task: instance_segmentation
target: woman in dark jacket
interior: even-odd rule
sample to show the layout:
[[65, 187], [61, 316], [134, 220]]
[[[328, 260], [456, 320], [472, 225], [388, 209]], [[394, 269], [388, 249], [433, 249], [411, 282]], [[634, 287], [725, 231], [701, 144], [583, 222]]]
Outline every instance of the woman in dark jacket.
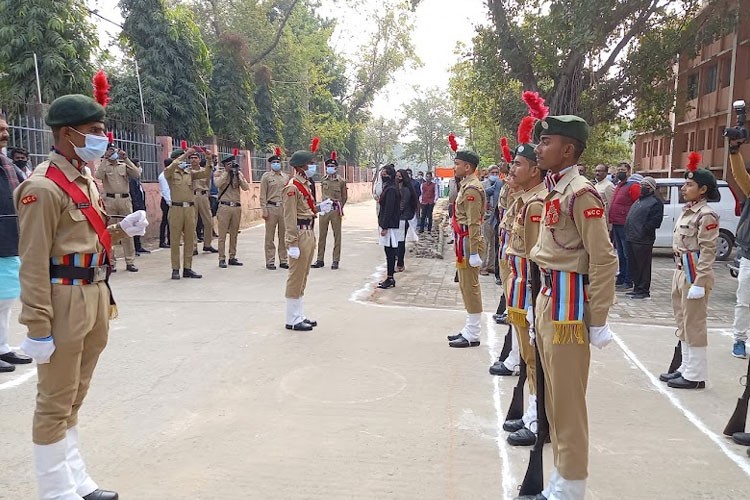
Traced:
[[418, 197], [412, 181], [407, 171], [403, 169], [396, 171], [396, 182], [400, 192], [401, 197], [400, 208], [400, 219], [402, 222], [404, 237], [399, 243], [396, 270], [396, 272], [403, 272], [405, 268], [404, 263], [406, 249], [405, 242], [405, 236], [409, 229], [409, 222], [416, 217], [418, 205]]
[[625, 226], [625, 234], [628, 245], [628, 262], [631, 267], [631, 274], [634, 285], [633, 291], [626, 293], [634, 299], [645, 299], [650, 297], [650, 289], [652, 269], [652, 252], [656, 236], [656, 231], [661, 225], [664, 213], [664, 203], [656, 196], [656, 181], [651, 177], [646, 177], [640, 182], [641, 188], [640, 197], [632, 206], [627, 216]]
[[396, 184], [396, 173], [394, 165], [390, 164], [381, 169], [381, 176], [383, 188], [378, 201], [379, 205], [378, 222], [380, 230], [380, 244], [384, 247], [387, 265], [387, 278], [378, 284], [379, 288], [387, 289], [395, 286], [394, 276], [399, 244], [404, 241], [405, 234], [401, 229], [400, 215], [401, 211], [401, 196]]

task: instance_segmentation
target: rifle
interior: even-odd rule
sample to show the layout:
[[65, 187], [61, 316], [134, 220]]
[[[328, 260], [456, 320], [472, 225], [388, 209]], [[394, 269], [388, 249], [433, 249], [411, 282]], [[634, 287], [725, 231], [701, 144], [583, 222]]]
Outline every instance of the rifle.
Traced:
[[[747, 375], [745, 377], [745, 388], [742, 395], [738, 400], [735, 410], [723, 432], [726, 436], [731, 436], [735, 433], [745, 431], [745, 427], [748, 411], [748, 402], [750, 399], [750, 360], [748, 363]], [[742, 386], [741, 379], [740, 382]]]
[[[519, 491], [519, 497], [528, 496], [532, 497], [541, 493], [544, 487], [543, 452], [543, 447], [549, 436], [549, 425], [546, 414], [545, 403], [545, 391], [544, 372], [538, 345], [541, 340], [537, 334], [535, 341], [536, 365], [536, 391], [537, 413], [537, 436], [535, 444], [531, 451], [528, 467]], [[532, 312], [534, 323], [530, 328], [535, 328], [535, 310], [537, 297], [541, 289], [541, 276], [539, 267], [534, 263], [530, 261], [529, 279], [531, 284]]]
[[674, 350], [673, 357], [669, 367], [667, 373], [672, 373], [676, 371], [682, 363], [681, 344], [679, 340]]
[[509, 354], [512, 349], [512, 337], [513, 333], [511, 325], [508, 325], [508, 331], [505, 337], [504, 343], [502, 349], [500, 353], [499, 360], [501, 361], [505, 361]]
[[527, 376], [527, 369], [526, 364], [522, 358], [520, 361], [520, 371], [519, 378], [516, 385], [513, 390], [512, 400], [506, 415], [506, 421], [511, 420], [517, 420], [522, 418], [524, 414], [524, 386]]

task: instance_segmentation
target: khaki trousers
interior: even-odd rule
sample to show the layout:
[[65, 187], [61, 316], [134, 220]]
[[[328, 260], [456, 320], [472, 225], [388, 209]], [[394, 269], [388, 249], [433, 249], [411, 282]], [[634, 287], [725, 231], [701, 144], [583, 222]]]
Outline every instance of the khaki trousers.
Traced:
[[315, 236], [312, 229], [300, 229], [299, 232], [298, 246], [300, 250], [300, 257], [297, 259], [289, 259], [289, 269], [286, 287], [285, 297], [295, 299], [303, 297], [315, 249]]
[[[554, 333], [551, 317], [551, 298], [539, 293], [535, 310], [537, 327], [536, 339], [544, 372], [546, 413], [548, 418], [555, 466], [562, 477], [568, 480], [582, 480], [587, 478], [588, 457], [589, 443], [586, 398], [590, 359], [590, 349], [587, 324], [584, 328], [584, 344], [553, 344]], [[586, 305], [584, 317], [588, 316], [588, 309]]]
[[486, 218], [481, 225], [481, 232], [484, 241], [488, 243], [485, 246], [481, 255], [482, 263], [482, 268], [491, 272], [494, 272], [495, 255], [494, 252], [496, 246], [491, 244], [493, 240], [493, 230], [491, 222], [489, 218]]
[[499, 272], [501, 279], [503, 292], [507, 300], [508, 293], [509, 279], [511, 272], [510, 266], [506, 260], [500, 260], [499, 265], [500, 269]]
[[168, 214], [170, 233], [170, 244], [172, 269], [180, 270], [180, 243], [181, 237], [183, 242], [183, 264], [184, 269], [192, 269], [192, 250], [195, 246], [195, 240], [196, 212], [194, 207], [171, 206]]
[[[211, 212], [209, 196], [207, 195], [195, 195], [194, 204], [195, 219], [194, 226], [196, 226], [199, 215], [204, 225], [204, 236], [203, 247], [210, 247], [213, 239], [213, 221]], [[194, 238], [194, 243], [193, 248], [197, 249], [197, 232]], [[194, 234], [197, 231], [196, 227], [193, 227]]]
[[38, 377], [36, 407], [33, 420], [33, 442], [38, 445], [49, 445], [65, 439], [66, 430], [77, 425], [79, 410], [87, 393], [99, 356], [107, 344], [109, 323], [109, 292], [104, 282], [90, 285], [53, 285], [51, 294], [53, 315], [51, 329], [56, 349], [48, 363], [37, 365]]
[[287, 250], [284, 243], [285, 233], [285, 227], [283, 213], [283, 206], [268, 206], [266, 209], [269, 217], [265, 220], [265, 251], [266, 265], [275, 265], [276, 246], [273, 239], [278, 238], [279, 243], [278, 252], [279, 262], [282, 264], [288, 263]]
[[458, 268], [459, 284], [466, 310], [468, 314], [474, 314], [481, 313], [483, 308], [479, 278], [479, 269], [468, 265], [466, 268]]
[[688, 299], [687, 297], [690, 286], [687, 282], [683, 270], [676, 270], [673, 277], [671, 297], [675, 320], [678, 330], [678, 338], [691, 347], [707, 347], [708, 343], [707, 328], [707, 306], [711, 290], [707, 288], [705, 296], [699, 299]]
[[[111, 198], [104, 196], [106, 213], [112, 218], [114, 223], [119, 223], [124, 217], [133, 213], [131, 198]], [[119, 240], [111, 242], [113, 245], [120, 243], [123, 248], [126, 264], [133, 264], [135, 259], [135, 247], [132, 237], [126, 236]], [[112, 253], [112, 265], [116, 267], [116, 258], [114, 250]]]
[[342, 219], [341, 214], [335, 210], [326, 214], [320, 215], [318, 219], [319, 227], [319, 237], [317, 255], [317, 261], [324, 261], [324, 257], [329, 223], [333, 230], [334, 240], [333, 256], [332, 260], [339, 263], [341, 252], [341, 227]]
[[232, 207], [220, 204], [217, 213], [219, 236], [218, 247], [220, 260], [225, 260], [226, 256], [225, 249], [227, 232], [229, 235], [229, 258], [235, 258], [237, 253], [237, 241], [242, 213], [242, 207]]

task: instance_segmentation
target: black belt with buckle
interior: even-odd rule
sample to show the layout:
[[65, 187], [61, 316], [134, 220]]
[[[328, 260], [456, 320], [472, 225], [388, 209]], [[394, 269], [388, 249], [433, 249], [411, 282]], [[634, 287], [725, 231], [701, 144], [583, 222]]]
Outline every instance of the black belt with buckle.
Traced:
[[298, 219], [297, 222], [297, 227], [301, 229], [307, 229], [311, 228], [312, 224], [312, 221], [308, 219], [304, 219], [302, 220]]
[[224, 201], [220, 201], [220, 204], [223, 205], [231, 207], [241, 207], [241, 203], [240, 202]]
[[197, 189], [199, 190], [194, 190], [194, 194], [197, 195], [205, 195], [209, 193], [209, 190], [203, 190]]
[[190, 207], [194, 206], [194, 202], [176, 202], [172, 201], [170, 204], [170, 206], [175, 207]]
[[107, 280], [109, 273], [109, 265], [86, 267], [80, 267], [68, 265], [50, 265], [50, 278], [80, 280], [84, 280], [90, 283], [102, 282]]
[[127, 193], [105, 193], [105, 197], [112, 198], [128, 198], [131, 196]]

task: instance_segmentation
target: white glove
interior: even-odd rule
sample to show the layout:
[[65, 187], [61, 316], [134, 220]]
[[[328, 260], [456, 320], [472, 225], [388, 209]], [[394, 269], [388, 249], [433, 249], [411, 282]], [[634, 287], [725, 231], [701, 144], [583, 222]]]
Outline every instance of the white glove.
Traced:
[[597, 327], [591, 326], [589, 329], [589, 335], [590, 343], [596, 347], [601, 349], [607, 346], [613, 339], [613, 334], [607, 322], [604, 326]]
[[296, 247], [290, 247], [288, 250], [288, 257], [289, 257], [293, 259], [298, 259], [300, 256], [300, 251], [299, 247], [294, 246]]
[[329, 199], [325, 199], [325, 200], [321, 202], [318, 206], [319, 212], [322, 214], [326, 214], [332, 211], [333, 209], [333, 201]]
[[47, 337], [39, 339], [26, 337], [21, 345], [21, 349], [34, 359], [39, 364], [49, 363], [51, 357], [55, 350], [55, 344], [52, 336], [51, 335]]
[[125, 233], [130, 237], [137, 236], [141, 236], [145, 235], [146, 229], [149, 224], [147, 218], [146, 212], [144, 210], [140, 210], [126, 216], [120, 223], [120, 226]]
[[687, 298], [690, 299], [699, 299], [704, 297], [705, 295], [705, 289], [706, 288], [695, 285], [691, 285], [688, 292]]
[[480, 267], [482, 262], [481, 257], [477, 254], [471, 254], [469, 257], [469, 263], [471, 267]]

